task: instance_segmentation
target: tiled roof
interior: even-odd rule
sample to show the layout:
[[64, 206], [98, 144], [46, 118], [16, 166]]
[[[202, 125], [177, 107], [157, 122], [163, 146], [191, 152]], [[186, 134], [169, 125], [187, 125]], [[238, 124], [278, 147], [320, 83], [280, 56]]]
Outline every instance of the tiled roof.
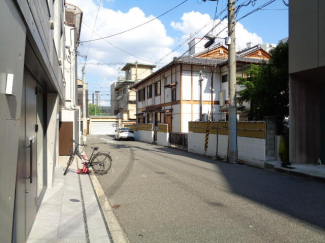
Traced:
[[203, 65], [214, 66], [224, 61], [224, 59], [218, 59], [204, 58], [200, 58], [188, 56], [184, 56], [176, 61], [176, 63], [190, 64]]
[[220, 48], [218, 47], [223, 47], [227, 49], [229, 48], [222, 43], [220, 42], [215, 45], [206, 49], [206, 50], [200, 52], [195, 54], [190, 55], [193, 57], [194, 57], [210, 52], [214, 50], [215, 49]]
[[261, 45], [259, 44], [252, 47], [248, 48], [247, 48], [237, 52], [237, 55], [241, 57], [245, 56], [254, 52], [260, 49], [261, 49]]
[[[221, 59], [201, 58], [194, 57], [190, 56], [185, 56], [171, 62], [150, 75], [142, 80], [131, 86], [130, 88], [134, 88], [143, 83], [149, 79], [157, 75], [164, 70], [170, 67], [171, 66], [178, 64], [186, 64], [212, 66], [223, 66], [227, 64], [228, 60]], [[269, 61], [264, 59], [251, 58], [247, 58], [237, 55], [236, 60], [237, 58], [237, 62], [241, 62], [252, 63], [260, 64], [264, 62], [266, 63]]]
[[[242, 57], [237, 55], [236, 57], [236, 61], [239, 62], [254, 63], [259, 64], [264, 63], [268, 63], [269, 60], [263, 59], [252, 58], [248, 58]], [[227, 64], [228, 62], [228, 60], [223, 60], [222, 62], [217, 65], [219, 66], [223, 66]]]

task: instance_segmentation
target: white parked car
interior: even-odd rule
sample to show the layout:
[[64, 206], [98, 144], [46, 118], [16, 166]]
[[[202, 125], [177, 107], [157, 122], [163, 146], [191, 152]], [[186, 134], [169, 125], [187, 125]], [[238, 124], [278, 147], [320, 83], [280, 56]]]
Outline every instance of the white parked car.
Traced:
[[134, 140], [134, 131], [132, 129], [128, 128], [118, 128], [116, 131], [115, 139], [118, 140], [125, 139]]

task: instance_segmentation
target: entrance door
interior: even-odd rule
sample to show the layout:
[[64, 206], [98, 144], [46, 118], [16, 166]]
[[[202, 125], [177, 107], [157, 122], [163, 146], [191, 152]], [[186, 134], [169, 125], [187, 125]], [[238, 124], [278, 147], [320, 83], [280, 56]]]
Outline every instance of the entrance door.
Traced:
[[19, 152], [17, 166], [17, 180], [16, 187], [15, 210], [14, 235], [13, 236], [15, 242], [25, 242], [27, 239], [36, 216], [37, 206], [37, 149], [36, 143], [37, 141], [36, 135], [37, 113], [37, 106], [36, 108], [37, 101], [35, 92], [36, 82], [29, 73], [25, 69], [24, 76], [21, 115], [20, 126], [20, 131]]
[[164, 123], [167, 124], [168, 124], [168, 132], [171, 133], [172, 131], [172, 116], [170, 115], [165, 115], [164, 118]]
[[26, 102], [25, 100], [26, 108], [26, 138], [25, 140], [28, 145], [25, 161], [26, 161], [26, 174], [29, 179], [26, 179], [26, 239], [30, 232], [36, 215], [37, 203], [37, 147], [36, 128], [37, 120], [36, 122], [37, 112], [37, 107], [36, 86], [36, 82], [31, 76], [28, 72], [25, 72], [26, 90]]

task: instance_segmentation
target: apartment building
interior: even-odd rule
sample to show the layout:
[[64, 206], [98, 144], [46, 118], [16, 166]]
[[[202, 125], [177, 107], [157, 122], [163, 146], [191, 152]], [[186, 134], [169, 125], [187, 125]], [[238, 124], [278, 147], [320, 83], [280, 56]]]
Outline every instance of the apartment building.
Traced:
[[[213, 47], [202, 51], [202, 47], [197, 49], [201, 52], [176, 59], [134, 85], [130, 88], [137, 91], [137, 123], [153, 123], [155, 127], [160, 123], [164, 123], [169, 125], [169, 132], [173, 132], [184, 133], [188, 132], [188, 121], [211, 120], [227, 120], [228, 98], [229, 89], [228, 78], [228, 50], [226, 46], [220, 43]], [[270, 56], [259, 44], [241, 51], [237, 53], [237, 76], [243, 77], [250, 64], [258, 64], [269, 61]], [[249, 104], [245, 104], [242, 108], [249, 109]], [[238, 91], [243, 87], [237, 86]], [[197, 39], [192, 40], [197, 42]]]

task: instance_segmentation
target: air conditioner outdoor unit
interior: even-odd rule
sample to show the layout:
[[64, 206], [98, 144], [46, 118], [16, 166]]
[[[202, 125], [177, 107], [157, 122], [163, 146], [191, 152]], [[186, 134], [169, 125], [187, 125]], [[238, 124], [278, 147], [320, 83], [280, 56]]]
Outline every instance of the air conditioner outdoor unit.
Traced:
[[202, 121], [206, 121], [204, 122], [208, 121], [208, 114], [204, 113], [203, 115], [202, 113]]

